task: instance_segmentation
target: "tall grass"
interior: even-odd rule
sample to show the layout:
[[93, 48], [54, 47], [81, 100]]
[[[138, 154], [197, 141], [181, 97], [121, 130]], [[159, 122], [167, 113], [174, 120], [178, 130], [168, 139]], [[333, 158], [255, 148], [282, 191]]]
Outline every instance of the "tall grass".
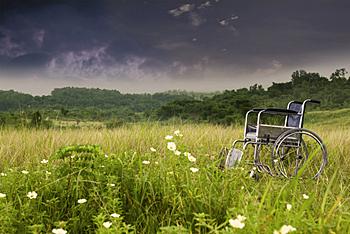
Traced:
[[[49, 130], [3, 129], [0, 133], [0, 172], [7, 174], [0, 177], [0, 193], [6, 194], [6, 198], [0, 198], [0, 233], [46, 233], [60, 227], [71, 233], [121, 233], [125, 232], [148, 233], [162, 232], [167, 233], [271, 233], [288, 224], [296, 228], [298, 233], [350, 233], [349, 175], [350, 132], [348, 127], [325, 127], [313, 125], [307, 127], [318, 133], [324, 140], [329, 152], [329, 163], [322, 177], [317, 180], [300, 180], [277, 178], [262, 175], [258, 182], [249, 177], [252, 165], [244, 165], [236, 169], [224, 171], [217, 169], [218, 153], [223, 146], [229, 146], [233, 140], [242, 137], [242, 128], [207, 125], [177, 125], [140, 124], [127, 126], [112, 130], [103, 129]], [[83, 153], [73, 158], [59, 159], [54, 153], [61, 147], [74, 144], [99, 144], [107, 155], [101, 154], [94, 155], [93, 159], [86, 161], [76, 160], [87, 156]], [[166, 147], [168, 141], [163, 138], [178, 129], [182, 131], [183, 137], [175, 137], [174, 141], [181, 152], [189, 152], [197, 158], [197, 162], [191, 162], [183, 155], [177, 156]], [[246, 217], [244, 229], [233, 228], [229, 223], [229, 219], [235, 219], [239, 214]], [[29, 199], [26, 194], [31, 191], [39, 193], [37, 199]], [[113, 223], [109, 229], [102, 224], [108, 221]], [[83, 198], [88, 200], [81, 205], [76, 201]], [[41, 159], [49, 159], [48, 164], [40, 164]], [[112, 213], [121, 214], [119, 218], [110, 217]], [[199, 172], [192, 172], [190, 168], [198, 168]], [[23, 174], [21, 170], [28, 170], [30, 174]], [[293, 205], [291, 209], [287, 210], [287, 204]], [[150, 147], [156, 148], [156, 152], [151, 152]], [[309, 195], [309, 199], [304, 199], [303, 194]]]
[[113, 130], [105, 129], [76, 129], [56, 130], [52, 129], [46, 130], [20, 129], [5, 129], [0, 132], [0, 159], [2, 165], [15, 166], [20, 166], [34, 163], [53, 154], [57, 149], [63, 146], [77, 144], [99, 144], [106, 152], [119, 153], [134, 151], [140, 154], [148, 152], [150, 147], [160, 148], [159, 154], [163, 154], [167, 151], [164, 145], [164, 136], [173, 133], [174, 129], [180, 128], [184, 136], [180, 142], [194, 153], [204, 156], [208, 154], [215, 156], [222, 146], [229, 145], [234, 138], [241, 137], [240, 129], [232, 127], [225, 128], [220, 126], [206, 125], [183, 125], [179, 126], [154, 124], [138, 124], [136, 125], [127, 125]]

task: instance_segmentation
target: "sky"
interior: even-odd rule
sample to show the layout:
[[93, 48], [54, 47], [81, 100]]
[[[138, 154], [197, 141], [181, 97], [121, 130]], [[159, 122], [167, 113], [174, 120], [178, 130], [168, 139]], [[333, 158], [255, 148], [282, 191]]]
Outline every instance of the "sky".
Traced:
[[12, 90], [39, 95], [49, 94], [52, 89], [67, 86], [115, 89], [125, 93], [157, 92], [176, 89], [194, 91], [213, 91], [246, 87], [258, 83], [266, 87], [275, 82], [285, 82], [290, 80], [292, 72], [301, 69], [320, 73], [326, 77], [338, 68], [350, 69], [350, 30], [348, 13], [350, 9], [350, 1], [346, 0], [192, 0], [185, 1], [178, 0], [0, 0], [0, 90]]

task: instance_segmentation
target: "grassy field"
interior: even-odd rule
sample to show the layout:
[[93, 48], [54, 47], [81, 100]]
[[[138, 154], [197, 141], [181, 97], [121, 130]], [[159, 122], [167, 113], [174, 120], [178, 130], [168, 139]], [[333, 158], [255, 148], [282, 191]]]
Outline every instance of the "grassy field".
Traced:
[[[323, 125], [306, 126], [318, 133], [324, 140], [329, 152], [329, 163], [322, 177], [317, 180], [299, 180], [278, 178], [262, 175], [258, 182], [250, 177], [251, 165], [242, 165], [237, 169], [222, 171], [217, 169], [218, 153], [223, 146], [229, 146], [233, 140], [242, 137], [242, 127], [225, 127], [202, 124], [176, 125], [146, 124], [127, 125], [114, 130], [100, 129], [45, 130], [11, 129], [1, 129], [0, 137], [0, 233], [66, 233], [110, 233], [271, 233], [286, 233], [280, 228], [291, 229], [290, 225], [297, 230], [292, 233], [350, 233], [350, 227], [350, 179], [349, 159], [350, 151], [350, 128], [348, 124], [337, 125], [319, 121]], [[56, 153], [59, 148], [77, 144], [94, 144], [102, 147], [78, 147], [66, 148]], [[181, 155], [177, 155], [166, 147], [169, 142], [174, 142]], [[174, 131], [179, 129], [183, 136], [175, 136]], [[166, 135], [173, 135], [174, 139], [166, 140]], [[184, 152], [190, 152], [193, 157], [184, 156]]]

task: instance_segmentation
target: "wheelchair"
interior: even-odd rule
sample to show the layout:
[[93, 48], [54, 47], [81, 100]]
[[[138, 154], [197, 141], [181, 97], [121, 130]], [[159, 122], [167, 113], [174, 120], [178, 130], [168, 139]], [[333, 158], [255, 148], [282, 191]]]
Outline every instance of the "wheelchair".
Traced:
[[[321, 174], [328, 162], [327, 155], [327, 150], [321, 138], [313, 131], [303, 128], [304, 117], [306, 106], [308, 103], [320, 104], [320, 101], [309, 99], [302, 102], [296, 101], [289, 102], [286, 109], [270, 108], [260, 109], [262, 108], [255, 108], [247, 112], [245, 118], [244, 139], [234, 141], [231, 148], [224, 151], [223, 159], [220, 165], [221, 168], [232, 168], [238, 165], [241, 161], [243, 156], [243, 152], [248, 151], [248, 146], [253, 146], [253, 159], [249, 164], [253, 165], [254, 170], [268, 174], [272, 176], [281, 176], [287, 178], [297, 177], [300, 178], [318, 178]], [[285, 123], [277, 125], [264, 123], [269, 118], [278, 117]], [[251, 123], [252, 116], [255, 116], [254, 120], [254, 124]], [[241, 145], [241, 150], [236, 146]]]

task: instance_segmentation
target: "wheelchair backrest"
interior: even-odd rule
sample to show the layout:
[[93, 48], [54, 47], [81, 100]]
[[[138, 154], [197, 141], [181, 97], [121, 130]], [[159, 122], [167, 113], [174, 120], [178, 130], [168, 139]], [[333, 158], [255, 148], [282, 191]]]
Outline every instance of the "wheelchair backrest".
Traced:
[[286, 118], [286, 120], [285, 125], [288, 127], [292, 127], [301, 128], [303, 124], [303, 115], [304, 110], [303, 106], [304, 106], [302, 102], [294, 101], [293, 101], [288, 104], [287, 109], [292, 110], [298, 112], [298, 115], [288, 115]]

